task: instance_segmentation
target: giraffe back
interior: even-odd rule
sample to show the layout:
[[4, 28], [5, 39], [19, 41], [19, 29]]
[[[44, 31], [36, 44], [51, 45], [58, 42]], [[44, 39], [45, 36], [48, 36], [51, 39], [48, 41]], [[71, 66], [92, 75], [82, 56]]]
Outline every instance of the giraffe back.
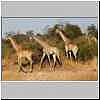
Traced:
[[58, 48], [54, 47], [46, 47], [48, 48], [43, 48], [43, 52], [45, 52], [47, 54], [57, 54], [58, 56], [59, 52]]
[[18, 56], [23, 57], [30, 57], [32, 55], [32, 51], [26, 50], [21, 50], [23, 51], [19, 51], [17, 54]]

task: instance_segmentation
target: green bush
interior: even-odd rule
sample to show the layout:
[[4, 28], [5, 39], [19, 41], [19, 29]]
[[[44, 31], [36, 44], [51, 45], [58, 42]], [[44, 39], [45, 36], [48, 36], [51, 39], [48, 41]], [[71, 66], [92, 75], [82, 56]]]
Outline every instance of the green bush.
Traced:
[[2, 52], [2, 58], [5, 58], [11, 56], [11, 54], [15, 52], [11, 44], [10, 43], [10, 42], [3, 40], [2, 41], [2, 47], [1, 45], [2, 49], [1, 48]]
[[85, 36], [80, 36], [82, 37], [78, 38], [76, 42], [79, 48], [78, 57], [80, 60], [85, 60], [85, 61], [94, 57], [94, 56], [98, 56], [98, 44], [90, 38], [88, 36], [88, 40]]
[[[88, 37], [84, 35], [79, 37], [78, 37], [73, 40], [73, 42], [75, 42], [78, 46], [79, 47], [78, 58], [81, 60], [87, 60], [93, 58], [94, 56], [98, 56], [98, 43], [92, 39], [91, 38], [93, 37]], [[18, 44], [22, 45], [23, 48], [32, 50], [34, 54], [34, 55], [41, 54], [42, 52], [41, 45], [40, 45], [34, 40], [30, 41], [27, 36], [25, 36], [21, 35], [23, 36], [17, 35], [14, 37], [13, 37]], [[52, 46], [54, 46], [58, 48], [63, 54], [64, 52], [64, 44], [63, 40], [58, 37], [56, 37], [60, 35], [54, 36], [49, 34], [49, 36], [47, 35], [43, 35], [42, 34], [41, 39], [47, 42]], [[15, 51], [12, 46], [10, 42], [5, 40], [2, 40], [2, 56], [3, 58], [8, 56], [8, 57], [12, 56], [10, 55], [15, 53]]]

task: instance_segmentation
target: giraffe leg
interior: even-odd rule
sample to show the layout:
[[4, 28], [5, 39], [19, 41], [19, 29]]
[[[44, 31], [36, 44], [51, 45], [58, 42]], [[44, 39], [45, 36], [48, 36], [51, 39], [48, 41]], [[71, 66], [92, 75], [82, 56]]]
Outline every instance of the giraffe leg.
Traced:
[[30, 61], [30, 65], [29, 72], [32, 73], [33, 69], [33, 64], [31, 60]]
[[76, 64], [78, 64], [78, 61], [76, 53], [74, 53], [75, 61]]
[[77, 54], [78, 50], [73, 50], [73, 51], [74, 56], [75, 60], [76, 65], [78, 63]]
[[59, 55], [57, 55], [57, 58], [60, 65], [62, 65], [62, 62]]
[[51, 67], [50, 59], [50, 55], [48, 54], [47, 53], [49, 64]]
[[27, 58], [28, 61], [29, 59], [29, 70], [27, 70], [31, 73], [33, 70], [33, 63], [30, 55], [25, 57]]
[[68, 51], [67, 52], [66, 50], [65, 55], [67, 59], [68, 60], [64, 62], [68, 63], [69, 58]]
[[28, 72], [24, 70], [22, 65], [21, 58], [21, 57], [18, 58], [19, 70], [18, 69], [19, 72], [22, 71], [25, 73], [26, 73]]
[[22, 67], [21, 61], [21, 57], [18, 56], [18, 63], [19, 67], [18, 68], [18, 72], [23, 71], [24, 72], [23, 68]]
[[41, 70], [42, 64], [44, 59], [46, 55], [44, 52], [43, 55], [41, 59], [40, 64], [39, 70]]
[[68, 60], [68, 52], [66, 52], [66, 56]]
[[19, 67], [18, 68], [18, 72], [20, 72], [22, 70], [21, 65], [20, 57], [18, 57], [18, 63]]
[[70, 65], [72, 61], [71, 56], [71, 52], [69, 52], [69, 53]]
[[29, 56], [28, 59], [30, 61], [30, 65], [29, 72], [31, 73], [33, 70], [33, 65], [32, 60]]
[[56, 55], [54, 54], [53, 56], [54, 64], [52, 68], [53, 71], [55, 71], [56, 59]]
[[78, 64], [78, 60], [76, 55], [75, 58], [75, 63]]

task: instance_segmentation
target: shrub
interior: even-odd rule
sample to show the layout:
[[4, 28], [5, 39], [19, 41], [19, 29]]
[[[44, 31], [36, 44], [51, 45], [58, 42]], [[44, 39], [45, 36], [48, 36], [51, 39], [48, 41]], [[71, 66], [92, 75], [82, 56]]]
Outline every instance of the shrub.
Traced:
[[[73, 40], [78, 46], [79, 47], [78, 58], [81, 60], [87, 60], [93, 58], [94, 56], [98, 56], [98, 43], [91, 37], [83, 35], [84, 36], [81, 36]], [[41, 47], [42, 49], [41, 45], [38, 44], [35, 40], [29, 41], [27, 36], [19, 36], [15, 35], [17, 36], [13, 37], [18, 44], [22, 45], [23, 48], [32, 50], [34, 54], [35, 55], [39, 54], [40, 55], [42, 55], [42, 51]], [[62, 39], [60, 39], [56, 36], [57, 37], [53, 36], [49, 37], [45, 35], [42, 35], [41, 38], [45, 41], [52, 46], [56, 46], [63, 54], [64, 52], [65, 47], [64, 49], [64, 43]], [[12, 55], [10, 54], [14, 54], [15, 51], [12, 46], [10, 42], [8, 41], [2, 40], [2, 56], [3, 58], [7, 56], [8, 56], [8, 57]], [[40, 58], [38, 55], [39, 60]]]
[[12, 44], [11, 46], [10, 42], [3, 40], [2, 41], [2, 58], [6, 58], [12, 55], [9, 55], [15, 52], [13, 48], [12, 50]]
[[83, 36], [79, 37], [76, 41], [76, 42], [79, 48], [78, 57], [80, 60], [85, 60], [85, 61], [89, 59], [93, 58], [93, 57], [98, 55], [98, 44], [89, 37], [86, 38], [85, 36]]

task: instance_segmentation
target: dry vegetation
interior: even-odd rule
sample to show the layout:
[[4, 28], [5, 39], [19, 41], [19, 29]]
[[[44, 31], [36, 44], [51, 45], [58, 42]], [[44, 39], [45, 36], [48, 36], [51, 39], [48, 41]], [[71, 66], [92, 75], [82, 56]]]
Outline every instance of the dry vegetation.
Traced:
[[97, 71], [98, 71], [97, 68], [97, 59], [95, 58], [86, 62], [80, 62], [77, 64], [76, 64], [73, 62], [69, 63], [71, 62], [65, 59], [63, 60], [63, 64], [64, 65], [60, 66], [57, 64], [55, 71], [55, 72], [50, 71], [50, 66], [48, 64], [44, 64], [43, 69], [42, 67], [41, 71], [38, 70], [39, 66], [39, 64], [34, 64], [33, 72], [31, 73], [18, 72], [18, 67], [20, 67], [16, 64], [12, 63], [13, 59], [13, 58], [9, 60], [8, 61], [7, 65], [4, 66], [3, 73], [2, 73], [3, 75], [2, 76], [3, 80], [87, 80], [85, 81], [90, 80], [97, 80], [97, 74], [98, 76]]
[[[54, 72], [52, 71], [50, 71], [50, 67], [47, 62], [46, 60], [44, 63], [43, 67], [39, 72], [39, 65], [40, 59], [42, 55], [41, 48], [41, 46], [34, 41], [34, 40], [30, 42], [27, 36], [20, 35], [16, 35], [13, 37], [16, 41], [17, 43], [22, 45], [25, 49], [30, 49], [33, 51], [34, 59], [32, 59], [36, 62], [33, 66], [33, 72], [31, 73], [18, 72], [18, 67], [19, 67], [16, 60], [16, 54], [9, 41], [2, 40], [2, 80], [71, 80], [69, 81], [76, 80], [80, 81], [79, 80], [83, 81], [83, 80], [87, 81], [87, 80], [91, 81], [99, 79], [98, 78], [98, 66], [97, 62], [98, 52], [98, 45], [97, 41], [94, 41], [91, 37], [87, 37], [81, 34], [81, 33], [77, 35], [73, 36], [73, 33], [71, 37], [69, 34], [69, 38], [71, 38], [78, 46], [80, 50], [78, 56], [78, 63], [77, 65], [74, 61], [72, 62], [65, 58], [64, 53], [64, 44], [62, 40], [58, 35], [51, 31], [46, 34], [42, 36], [40, 34], [41, 38], [41, 39], [46, 40], [50, 45], [58, 47], [61, 52], [62, 66], [61, 66], [58, 64], [57, 64]], [[72, 29], [69, 27], [73, 27], [73, 31], [79, 29], [79, 31], [74, 31], [80, 33], [81, 32], [80, 29], [78, 27], [70, 26], [67, 26], [66, 32], [67, 31], [71, 30], [72, 33]], [[70, 28], [68, 30], [68, 27]]]

